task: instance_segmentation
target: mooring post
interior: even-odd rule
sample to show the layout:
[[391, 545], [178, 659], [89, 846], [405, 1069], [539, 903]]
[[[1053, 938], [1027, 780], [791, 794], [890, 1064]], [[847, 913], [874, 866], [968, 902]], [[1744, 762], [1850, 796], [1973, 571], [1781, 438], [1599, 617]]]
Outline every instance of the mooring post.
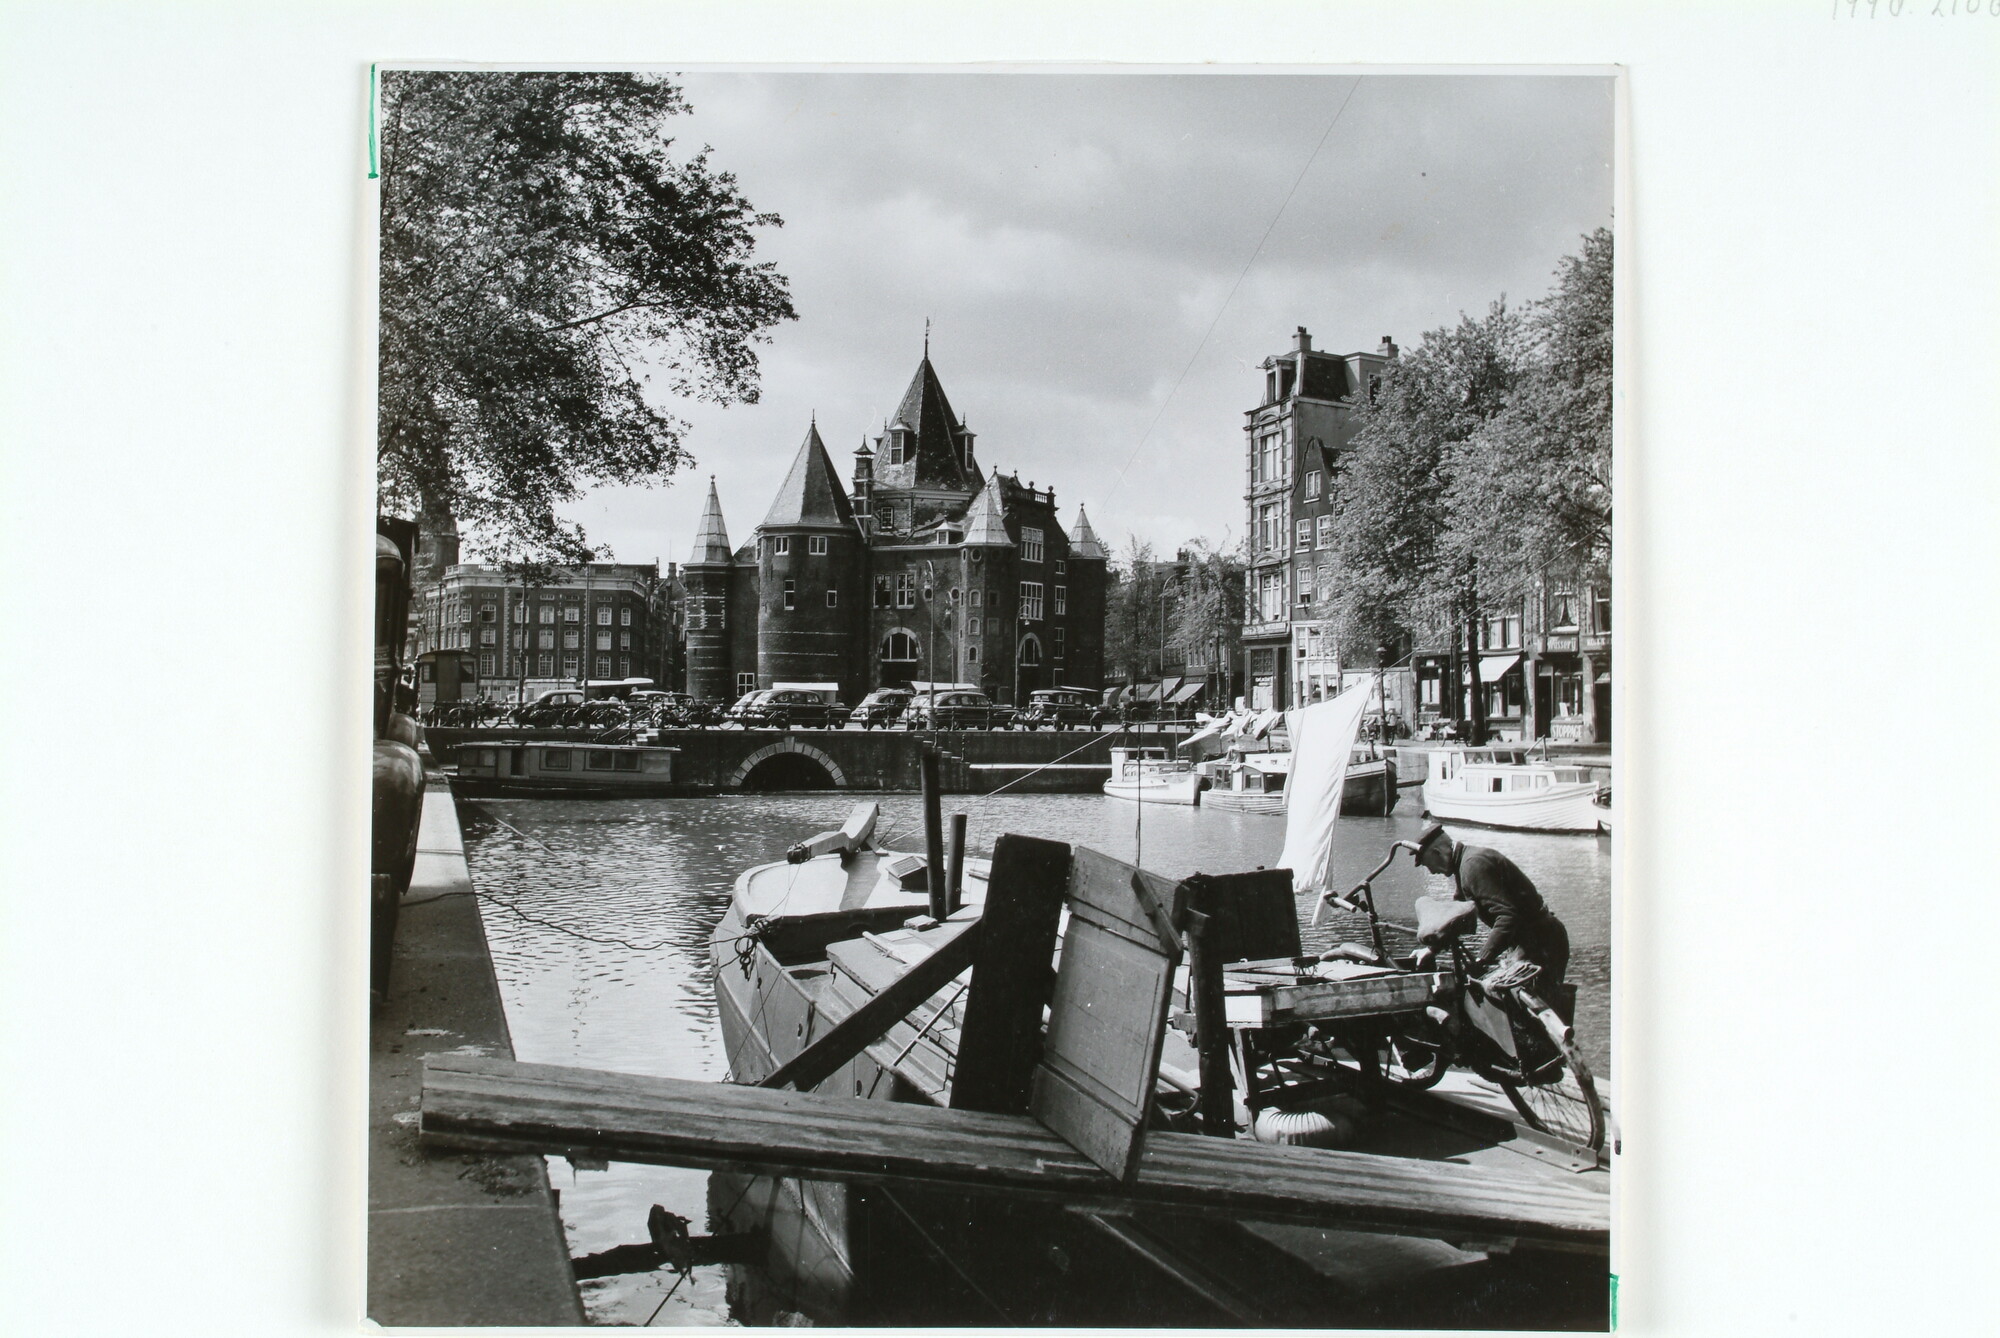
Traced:
[[945, 864], [938, 753], [933, 745], [926, 743], [922, 746], [920, 761], [924, 824], [925, 831], [929, 912], [934, 919], [943, 920], [949, 914], [948, 899], [948, 873]]
[[952, 816], [949, 852], [949, 875], [947, 899], [947, 913], [954, 913], [960, 909], [962, 904], [963, 874], [966, 848], [968, 815], [958, 812]]
[[[1233, 1137], [1235, 1133], [1223, 970], [1211, 916], [1201, 910], [1190, 908], [1183, 915], [1189, 955], [1190, 991], [1193, 995], [1199, 1070], [1199, 1107], [1203, 1133], [1214, 1136]], [[1199, 898], [1203, 890], [1198, 883], [1189, 890]]]

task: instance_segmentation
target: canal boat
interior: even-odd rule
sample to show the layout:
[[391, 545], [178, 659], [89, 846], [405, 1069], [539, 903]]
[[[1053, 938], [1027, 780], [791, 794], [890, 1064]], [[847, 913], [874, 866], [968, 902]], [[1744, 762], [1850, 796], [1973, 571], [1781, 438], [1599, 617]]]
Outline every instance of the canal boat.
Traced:
[[[1523, 1288], [1535, 1319], [1591, 1313], [1577, 1284], [1597, 1256], [1510, 1254], [1505, 1244], [1205, 1216], [1131, 1215], [910, 1185], [885, 1186], [720, 1169], [709, 1178], [710, 1228], [721, 1239], [749, 1242], [728, 1282], [732, 1314], [744, 1323], [1095, 1325], [1443, 1324], [1486, 1313], [1499, 1289]], [[744, 870], [711, 940], [711, 971], [731, 1082], [766, 1086], [808, 1050], [974, 927], [985, 911], [991, 864], [966, 859], [960, 907], [932, 917], [926, 858], [876, 844], [877, 806], [862, 804], [841, 828], [794, 846], [785, 859]], [[1440, 1085], [1461, 1111], [1424, 1135], [1421, 1120], [1389, 1133], [1385, 1108], [1366, 1109], [1352, 1097], [1292, 1111], [1236, 1105], [1239, 1140], [1336, 1147], [1361, 1124], [1381, 1130], [1388, 1155], [1520, 1172], [1529, 1181], [1575, 1175], [1536, 1162], [1546, 1151], [1479, 1147], [1466, 1130], [1505, 1128], [1505, 1101], [1452, 1075]], [[800, 1083], [821, 1095], [951, 1107], [971, 973], [954, 977], [933, 970], [908, 1013], [838, 1067]], [[1380, 964], [1302, 957], [1289, 880], [1280, 873], [1260, 917], [1283, 919], [1288, 958], [1229, 967], [1224, 1004], [1233, 1026], [1258, 1009], [1340, 992], [1377, 993], [1402, 979]], [[1200, 1099], [1197, 1041], [1174, 1026], [1158, 1041], [1153, 1127], [1194, 1131]], [[1188, 1007], [1185, 965], [1172, 980], [1171, 1006]], [[856, 1112], [856, 1138], [880, 1122]], [[1256, 918], [1245, 901], [1238, 922]]]
[[[1287, 751], [1232, 753], [1229, 757], [1204, 763], [1198, 767], [1207, 783], [1200, 796], [1203, 807], [1275, 816], [1285, 813], [1287, 783], [1290, 778], [1292, 755]], [[1341, 806], [1342, 816], [1388, 816], [1398, 799], [1396, 764], [1371, 744], [1356, 744], [1345, 770]]]
[[555, 797], [654, 797], [705, 794], [704, 788], [684, 784], [675, 778], [675, 748], [633, 743], [598, 743], [557, 740], [496, 740], [461, 744], [454, 750], [450, 779], [455, 791], [468, 797], [495, 796]]
[[1596, 833], [1607, 811], [1598, 806], [1599, 785], [1588, 768], [1534, 758], [1524, 747], [1492, 746], [1433, 750], [1422, 791], [1425, 814], [1439, 820], [1515, 830], [1566, 833]]
[[1197, 805], [1200, 800], [1202, 781], [1190, 761], [1173, 758], [1165, 747], [1114, 747], [1110, 749], [1112, 775], [1103, 783], [1103, 792], [1110, 797], [1144, 803], [1185, 806]]

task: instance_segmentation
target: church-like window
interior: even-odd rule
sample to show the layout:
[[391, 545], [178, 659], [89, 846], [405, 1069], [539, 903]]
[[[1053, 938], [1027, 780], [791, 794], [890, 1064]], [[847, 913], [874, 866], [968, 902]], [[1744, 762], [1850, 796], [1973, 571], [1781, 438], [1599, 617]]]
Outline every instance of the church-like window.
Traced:
[[1032, 635], [1023, 639], [1020, 648], [1019, 663], [1025, 667], [1036, 667], [1042, 663], [1042, 648], [1038, 639]]
[[914, 663], [919, 657], [919, 647], [916, 637], [911, 633], [901, 628], [889, 633], [883, 644], [882, 659], [886, 662]]
[[895, 607], [902, 609], [914, 608], [916, 603], [916, 593], [915, 578], [912, 573], [900, 573], [895, 576]]
[[1042, 619], [1043, 603], [1043, 584], [1034, 582], [1021, 582], [1020, 587], [1020, 596], [1021, 604], [1020, 617], [1024, 620], [1038, 620]]
[[1040, 528], [1023, 527], [1021, 531], [1021, 551], [1023, 561], [1041, 563], [1044, 559], [1044, 534]]

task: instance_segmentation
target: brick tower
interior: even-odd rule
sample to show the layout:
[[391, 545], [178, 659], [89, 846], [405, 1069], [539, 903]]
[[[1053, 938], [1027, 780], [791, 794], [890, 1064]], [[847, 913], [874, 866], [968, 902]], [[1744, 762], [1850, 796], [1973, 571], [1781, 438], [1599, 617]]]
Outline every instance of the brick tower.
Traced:
[[683, 569], [687, 666], [685, 690], [699, 699], [726, 701], [734, 697], [727, 610], [733, 560], [715, 484], [712, 475], [707, 501], [688, 562]]
[[840, 685], [842, 699], [852, 705], [866, 690], [855, 646], [856, 611], [865, 608], [860, 536], [849, 500], [815, 424], [810, 430], [757, 535], [758, 607], [757, 670], [759, 687], [781, 682], [832, 682]]

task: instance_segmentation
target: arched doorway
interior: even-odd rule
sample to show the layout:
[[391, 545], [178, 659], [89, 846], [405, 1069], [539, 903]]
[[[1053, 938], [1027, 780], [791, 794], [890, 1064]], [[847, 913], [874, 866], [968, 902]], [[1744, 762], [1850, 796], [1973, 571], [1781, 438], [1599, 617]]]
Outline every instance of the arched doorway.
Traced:
[[879, 685], [883, 686], [906, 687], [916, 677], [922, 650], [914, 634], [905, 629], [897, 628], [888, 634], [881, 645]]
[[1024, 704], [1031, 693], [1045, 686], [1042, 647], [1038, 638], [1031, 633], [1023, 636], [1017, 651], [1015, 705]]

